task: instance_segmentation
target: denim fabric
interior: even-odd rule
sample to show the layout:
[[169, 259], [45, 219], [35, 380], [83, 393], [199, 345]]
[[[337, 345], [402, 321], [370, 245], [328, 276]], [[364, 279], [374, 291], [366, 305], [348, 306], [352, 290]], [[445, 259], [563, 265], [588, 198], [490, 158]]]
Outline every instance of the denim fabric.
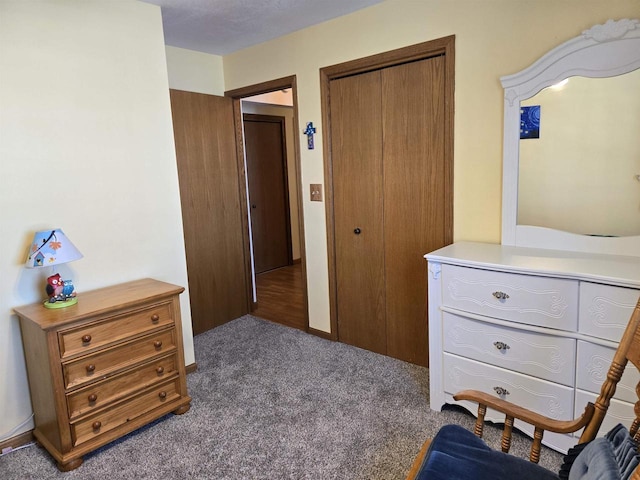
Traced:
[[559, 480], [557, 475], [527, 460], [493, 450], [481, 439], [471, 432], [457, 425], [447, 425], [441, 429], [432, 442], [416, 479], [423, 480]]
[[575, 460], [569, 474], [569, 480], [627, 480], [639, 463], [639, 457], [637, 451], [637, 446], [630, 436], [626, 428], [619, 424], [604, 437], [596, 439], [588, 444]]
[[[493, 480], [497, 479], [512, 480], [559, 480], [558, 475], [526, 460], [493, 450], [481, 439], [471, 432], [457, 425], [447, 425], [441, 429], [432, 442], [417, 476], [415, 480]], [[579, 446], [569, 472], [569, 480], [628, 480], [640, 461], [636, 445], [625, 427], [618, 425], [605, 436]]]

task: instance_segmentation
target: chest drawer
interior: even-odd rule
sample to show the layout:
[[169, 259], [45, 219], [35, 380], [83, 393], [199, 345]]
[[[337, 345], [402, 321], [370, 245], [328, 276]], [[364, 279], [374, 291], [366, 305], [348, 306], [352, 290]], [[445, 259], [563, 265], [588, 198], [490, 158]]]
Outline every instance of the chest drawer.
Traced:
[[152, 361], [118, 375], [111, 377], [106, 380], [75, 391], [67, 395], [67, 401], [69, 416], [72, 419], [107, 405], [112, 402], [170, 377], [178, 373], [176, 354]]
[[105, 377], [160, 353], [167, 353], [175, 351], [176, 347], [175, 329], [169, 329], [151, 334], [134, 341], [101, 351], [95, 354], [85, 356], [67, 363], [63, 364], [63, 370], [65, 382], [65, 388], [73, 388], [87, 382]]
[[138, 311], [114, 317], [107, 320], [86, 325], [77, 328], [61, 331], [59, 335], [61, 358], [67, 358], [77, 354], [86, 353], [107, 344], [112, 343], [137, 335], [145, 333], [157, 328], [170, 325], [174, 322], [172, 318], [169, 304], [160, 304]]
[[444, 264], [442, 268], [442, 302], [444, 306], [491, 317], [533, 325], [543, 326], [570, 331], [577, 331], [578, 305], [578, 282], [573, 280], [498, 272]]
[[[635, 418], [634, 411], [634, 404], [612, 399], [606, 414], [600, 427], [598, 437], [603, 436], [619, 423], [628, 426], [632, 425]], [[597, 395], [589, 392], [585, 392], [580, 390], [576, 390], [576, 418], [583, 413], [584, 409], [588, 402], [595, 403]], [[582, 428], [579, 432], [575, 432], [574, 436], [579, 437], [582, 432]]]
[[74, 446], [77, 446], [114, 429], [164, 404], [179, 398], [179, 379], [177, 378], [172, 381], [158, 385], [120, 403], [111, 408], [71, 424], [71, 430]]
[[640, 295], [640, 291], [636, 289], [603, 285], [586, 282], [580, 282], [580, 311], [579, 332], [593, 336], [618, 342], [621, 338]]
[[[611, 348], [582, 341], [578, 341], [576, 384], [577, 388], [599, 394], [603, 383], [607, 377], [607, 373], [616, 350]], [[640, 381], [640, 374], [636, 368], [632, 365], [628, 364], [617, 386], [614, 398], [634, 403], [638, 400], [635, 391], [636, 386]]]
[[484, 364], [471, 360], [445, 353], [443, 358], [444, 384], [445, 393], [454, 394], [462, 390], [469, 389], [479, 390], [499, 397], [554, 419], [568, 420], [573, 418], [573, 411], [574, 389], [504, 369]]
[[443, 312], [443, 347], [444, 351], [494, 365], [571, 386], [574, 382], [576, 341], [570, 338], [558, 337], [485, 323], [445, 312]]

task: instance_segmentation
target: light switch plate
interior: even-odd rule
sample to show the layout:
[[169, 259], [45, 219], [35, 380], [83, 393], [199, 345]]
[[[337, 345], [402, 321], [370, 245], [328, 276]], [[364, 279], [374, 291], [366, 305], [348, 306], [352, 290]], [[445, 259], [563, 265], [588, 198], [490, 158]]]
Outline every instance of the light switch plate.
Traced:
[[310, 199], [311, 201], [315, 201], [322, 202], [323, 198], [322, 190], [322, 184], [310, 184]]

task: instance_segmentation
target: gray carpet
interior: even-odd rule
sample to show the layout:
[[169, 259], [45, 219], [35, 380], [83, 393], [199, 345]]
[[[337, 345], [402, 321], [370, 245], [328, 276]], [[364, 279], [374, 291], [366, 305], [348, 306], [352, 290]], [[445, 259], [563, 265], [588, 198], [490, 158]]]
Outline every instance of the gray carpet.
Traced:
[[[434, 412], [428, 408], [428, 369], [339, 343], [327, 341], [302, 332], [249, 316], [245, 316], [194, 338], [198, 370], [188, 376], [188, 390], [193, 399], [191, 410], [182, 416], [169, 415], [86, 456], [81, 467], [69, 473], [60, 473], [46, 452], [37, 445], [0, 456], [0, 478], [5, 479], [244, 479], [361, 479], [382, 480], [403, 479], [425, 438], [432, 437], [443, 423], [458, 423], [472, 430], [474, 417], [456, 409]], [[545, 448], [540, 463], [557, 471], [562, 456]], [[530, 443], [516, 435], [511, 451], [526, 456]], [[494, 447], [499, 445], [499, 431], [488, 425], [484, 438]]]

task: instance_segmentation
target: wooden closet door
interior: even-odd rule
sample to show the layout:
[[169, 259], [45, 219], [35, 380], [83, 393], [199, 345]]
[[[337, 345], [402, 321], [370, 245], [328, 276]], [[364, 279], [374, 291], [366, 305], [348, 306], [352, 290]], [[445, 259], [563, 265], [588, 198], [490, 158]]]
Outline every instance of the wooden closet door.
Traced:
[[445, 199], [446, 185], [444, 74], [444, 57], [439, 56], [382, 70], [382, 98], [384, 197], [384, 258], [386, 281], [386, 308], [387, 352], [389, 356], [426, 366], [428, 362], [428, 331], [426, 306], [427, 288], [426, 264], [423, 255], [446, 244], [445, 212], [447, 208]]
[[330, 90], [332, 118], [331, 124], [335, 242], [336, 260], [335, 264], [338, 332], [340, 341], [379, 353], [386, 354], [385, 292], [384, 265], [382, 166], [381, 83], [380, 71], [330, 81]]

